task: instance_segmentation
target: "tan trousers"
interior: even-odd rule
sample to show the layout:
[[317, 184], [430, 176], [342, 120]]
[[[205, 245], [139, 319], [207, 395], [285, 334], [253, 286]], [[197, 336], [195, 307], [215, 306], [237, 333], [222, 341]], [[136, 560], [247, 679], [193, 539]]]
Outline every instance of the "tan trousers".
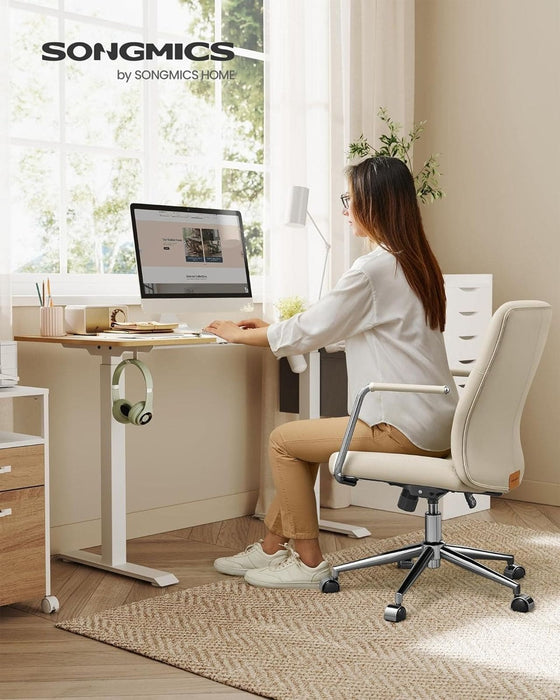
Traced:
[[[269, 439], [269, 454], [276, 495], [264, 520], [266, 526], [273, 534], [295, 539], [313, 539], [318, 537], [319, 531], [314, 485], [320, 463], [328, 462], [330, 455], [339, 450], [348, 421], [347, 417], [295, 421], [287, 423], [274, 429]], [[350, 446], [351, 450], [400, 453], [445, 457], [450, 452], [431, 452], [418, 448], [396, 428], [385, 423], [371, 427], [358, 419]]]

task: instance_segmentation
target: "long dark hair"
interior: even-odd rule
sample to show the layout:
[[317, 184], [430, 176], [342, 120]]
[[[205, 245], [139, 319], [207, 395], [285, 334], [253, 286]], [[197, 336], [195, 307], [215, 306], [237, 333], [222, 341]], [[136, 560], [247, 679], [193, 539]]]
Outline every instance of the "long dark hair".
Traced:
[[426, 322], [429, 327], [443, 331], [445, 327], [446, 301], [443, 277], [438, 263], [426, 238], [417, 199], [413, 176], [407, 166], [400, 159], [374, 156], [367, 159], [347, 169], [353, 213], [355, 219], [373, 241], [395, 255], [408, 283], [420, 300], [424, 308]]

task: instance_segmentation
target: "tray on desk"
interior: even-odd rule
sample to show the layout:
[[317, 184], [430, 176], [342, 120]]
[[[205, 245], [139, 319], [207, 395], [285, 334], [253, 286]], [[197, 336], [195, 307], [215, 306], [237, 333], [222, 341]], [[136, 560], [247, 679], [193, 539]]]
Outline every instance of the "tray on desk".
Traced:
[[178, 327], [178, 323], [141, 322], [131, 323], [116, 323], [118, 322], [112, 324], [110, 329], [104, 332], [125, 333], [132, 333], [136, 334], [141, 333], [164, 333], [172, 331]]

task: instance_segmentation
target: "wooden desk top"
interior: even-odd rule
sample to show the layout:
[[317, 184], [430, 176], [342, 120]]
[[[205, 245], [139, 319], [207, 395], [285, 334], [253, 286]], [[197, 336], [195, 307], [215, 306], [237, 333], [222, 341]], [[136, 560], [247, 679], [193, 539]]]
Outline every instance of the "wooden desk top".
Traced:
[[207, 345], [216, 344], [217, 339], [213, 337], [182, 336], [178, 334], [174, 336], [170, 334], [146, 334], [138, 335], [134, 334], [130, 337], [123, 334], [112, 335], [108, 333], [100, 336], [80, 335], [50, 336], [31, 335], [27, 336], [14, 336], [14, 340], [20, 341], [61, 344], [66, 347], [94, 347], [105, 348], [109, 347], [124, 348], [154, 347], [163, 346]]

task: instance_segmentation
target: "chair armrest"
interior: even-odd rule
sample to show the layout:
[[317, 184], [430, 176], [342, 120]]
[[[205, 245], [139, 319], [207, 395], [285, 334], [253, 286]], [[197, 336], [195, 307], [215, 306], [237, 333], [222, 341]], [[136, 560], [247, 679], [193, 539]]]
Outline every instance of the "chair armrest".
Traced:
[[333, 475], [337, 482], [348, 485], [356, 486], [358, 480], [354, 477], [347, 477], [342, 474], [342, 470], [362, 405], [366, 395], [371, 392], [378, 391], [386, 391], [420, 393], [432, 393], [446, 395], [450, 393], [450, 388], [446, 385], [427, 385], [409, 384], [381, 383], [371, 382], [359, 392], [356, 398], [350, 415], [349, 420], [335, 464]]

